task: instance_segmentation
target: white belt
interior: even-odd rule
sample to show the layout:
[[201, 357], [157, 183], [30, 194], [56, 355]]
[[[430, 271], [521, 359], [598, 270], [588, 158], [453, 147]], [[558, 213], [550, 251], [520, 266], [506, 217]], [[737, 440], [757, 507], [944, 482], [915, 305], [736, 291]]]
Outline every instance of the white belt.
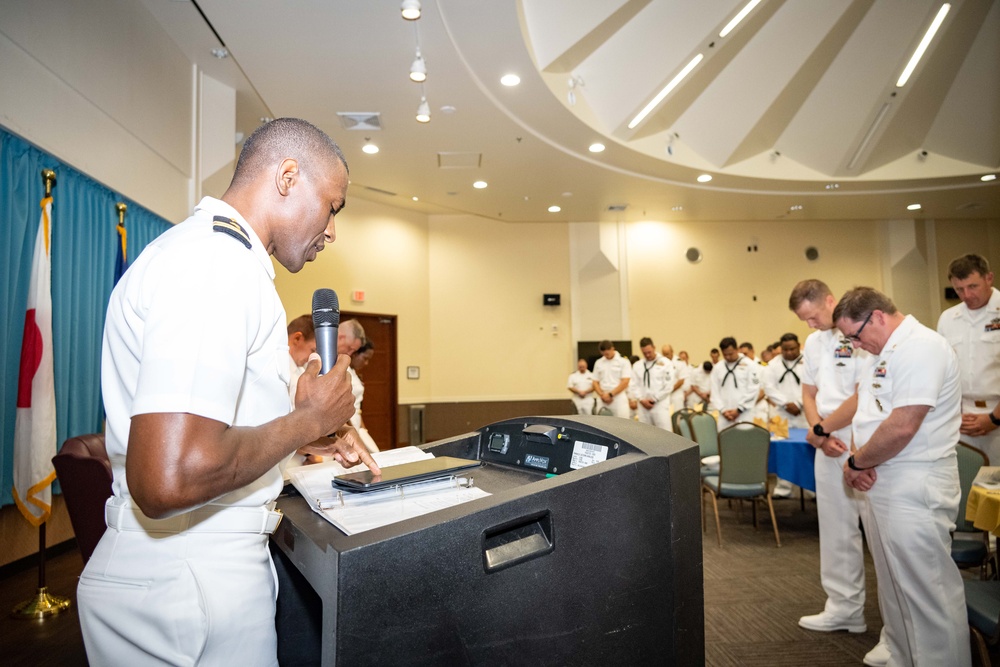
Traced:
[[209, 505], [164, 519], [152, 519], [143, 514], [137, 507], [133, 507], [129, 501], [112, 496], [107, 502], [105, 508], [106, 523], [109, 528], [120, 531], [140, 531], [152, 533], [171, 533], [194, 532], [272, 534], [282, 519], [282, 511], [274, 509], [274, 503], [262, 507], [216, 506]]

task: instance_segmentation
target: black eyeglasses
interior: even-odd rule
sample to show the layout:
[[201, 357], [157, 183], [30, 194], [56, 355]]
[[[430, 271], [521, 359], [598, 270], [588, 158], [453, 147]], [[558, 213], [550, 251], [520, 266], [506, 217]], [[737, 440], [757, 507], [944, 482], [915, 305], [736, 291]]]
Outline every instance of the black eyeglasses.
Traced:
[[860, 342], [860, 336], [864, 329], [866, 327], [870, 320], [874, 311], [871, 311], [865, 319], [863, 323], [856, 333], [852, 335], [848, 335], [847, 338], [853, 341]]

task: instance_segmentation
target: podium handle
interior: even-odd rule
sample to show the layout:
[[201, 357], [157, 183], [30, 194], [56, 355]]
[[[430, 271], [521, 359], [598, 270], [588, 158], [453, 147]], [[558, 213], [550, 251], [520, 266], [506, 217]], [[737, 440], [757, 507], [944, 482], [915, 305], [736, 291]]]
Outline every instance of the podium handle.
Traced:
[[554, 543], [551, 516], [547, 510], [501, 524], [483, 532], [483, 556], [484, 568], [487, 573], [495, 572], [550, 553], [554, 550]]

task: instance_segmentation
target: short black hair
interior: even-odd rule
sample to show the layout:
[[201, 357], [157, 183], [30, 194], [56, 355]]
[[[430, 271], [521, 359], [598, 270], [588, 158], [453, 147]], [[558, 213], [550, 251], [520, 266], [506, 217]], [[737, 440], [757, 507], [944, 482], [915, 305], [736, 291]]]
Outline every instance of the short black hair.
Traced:
[[644, 337], [640, 339], [639, 346], [640, 348], [648, 346], [653, 346], [654, 344], [650, 337]]
[[[780, 339], [781, 343], [788, 341], [793, 341], [798, 343], [799, 339], [795, 333], [787, 333], [783, 335]], [[780, 347], [780, 344], [777, 346]]]
[[720, 349], [723, 350], [730, 348], [737, 348], [736, 338], [732, 337], [726, 337], [721, 340], [719, 346]]

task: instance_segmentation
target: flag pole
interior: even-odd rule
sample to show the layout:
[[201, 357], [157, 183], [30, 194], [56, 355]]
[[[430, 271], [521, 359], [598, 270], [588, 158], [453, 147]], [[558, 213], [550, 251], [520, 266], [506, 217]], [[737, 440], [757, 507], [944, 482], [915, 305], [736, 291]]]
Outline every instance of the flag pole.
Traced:
[[[38, 587], [37, 593], [31, 598], [15, 606], [11, 612], [11, 616], [18, 619], [43, 619], [61, 612], [69, 608], [71, 604], [70, 599], [60, 596], [52, 595], [47, 592], [46, 579], [46, 531], [47, 521], [43, 521], [39, 527]], [[41, 174], [45, 184], [45, 191], [46, 197], [51, 196], [52, 187], [56, 184], [56, 173], [50, 169], [43, 169]]]

